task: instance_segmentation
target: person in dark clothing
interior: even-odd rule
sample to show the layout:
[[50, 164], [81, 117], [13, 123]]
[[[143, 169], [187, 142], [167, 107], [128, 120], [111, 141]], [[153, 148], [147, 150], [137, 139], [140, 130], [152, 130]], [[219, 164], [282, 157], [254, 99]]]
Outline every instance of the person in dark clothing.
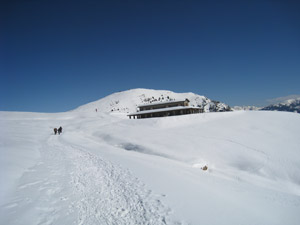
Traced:
[[58, 134], [61, 134], [62, 132], [62, 127], [59, 127], [58, 130]]
[[54, 133], [56, 136], [57, 132], [57, 128], [54, 128]]

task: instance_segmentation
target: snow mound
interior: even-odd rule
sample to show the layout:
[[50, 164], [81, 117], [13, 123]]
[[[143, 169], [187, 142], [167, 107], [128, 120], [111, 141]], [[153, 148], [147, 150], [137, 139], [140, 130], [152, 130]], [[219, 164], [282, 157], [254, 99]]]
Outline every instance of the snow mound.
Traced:
[[230, 107], [223, 103], [217, 101], [213, 101], [204, 96], [198, 95], [190, 92], [188, 93], [176, 93], [171, 91], [163, 90], [141, 89], [133, 89], [131, 90], [125, 91], [112, 94], [108, 96], [97, 101], [92, 102], [85, 105], [81, 106], [74, 110], [78, 112], [89, 112], [93, 111], [106, 112], [111, 112], [132, 113], [136, 112], [137, 106], [146, 104], [169, 101], [189, 99], [190, 103], [190, 106], [194, 106], [203, 108], [205, 112], [222, 111], [229, 111]]

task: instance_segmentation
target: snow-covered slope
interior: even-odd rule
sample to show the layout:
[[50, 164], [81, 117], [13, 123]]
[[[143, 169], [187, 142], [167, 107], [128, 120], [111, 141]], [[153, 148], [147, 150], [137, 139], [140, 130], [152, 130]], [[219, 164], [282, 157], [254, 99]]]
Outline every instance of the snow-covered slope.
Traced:
[[300, 113], [300, 97], [297, 98], [289, 99], [279, 103], [270, 105], [263, 108], [260, 110], [276, 111], [280, 111], [295, 112]]
[[[248, 111], [197, 114], [172, 117], [132, 120], [126, 118], [126, 113], [102, 112], [99, 105], [92, 103], [71, 112], [51, 114], [13, 112], [0, 112], [0, 183], [0, 224], [65, 224], [172, 224], [251, 225], [255, 224], [274, 225], [298, 225], [300, 220], [300, 118], [299, 114], [284, 112]], [[53, 128], [63, 126], [63, 135], [53, 135]], [[206, 165], [208, 170], [201, 170]], [[98, 113], [93, 109], [99, 107]], [[138, 103], [133, 101], [132, 106]]]
[[177, 93], [170, 91], [163, 90], [141, 89], [134, 89], [125, 91], [112, 94], [106, 97], [94, 102], [89, 103], [78, 108], [74, 111], [83, 112], [87, 112], [91, 110], [95, 111], [96, 109], [101, 112], [122, 112], [131, 113], [136, 112], [138, 105], [147, 104], [156, 102], [160, 102], [176, 100], [180, 100], [189, 99], [191, 106], [197, 106], [203, 108], [205, 112], [214, 112], [229, 111], [230, 107], [223, 103], [217, 101], [213, 101], [204, 96], [201, 96], [190, 92], [188, 93]]

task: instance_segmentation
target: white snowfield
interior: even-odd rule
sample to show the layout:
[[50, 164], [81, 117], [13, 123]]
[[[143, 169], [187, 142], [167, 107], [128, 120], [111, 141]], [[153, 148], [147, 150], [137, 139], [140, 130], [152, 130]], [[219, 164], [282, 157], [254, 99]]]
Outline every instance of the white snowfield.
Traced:
[[[300, 218], [300, 115], [295, 113], [275, 112], [245, 112], [205, 113], [172, 117], [131, 120], [123, 113], [95, 112], [94, 106], [89, 110], [76, 110], [64, 113], [48, 113], [0, 112], [0, 149], [1, 153], [0, 192], [0, 224], [36, 225], [41, 224], [80, 224], [84, 225], [103, 224], [198, 224], [221, 225], [225, 224], [248, 225], [299, 225]], [[53, 128], [63, 126], [63, 134], [53, 135]], [[208, 167], [207, 171], [201, 170], [204, 166]]]

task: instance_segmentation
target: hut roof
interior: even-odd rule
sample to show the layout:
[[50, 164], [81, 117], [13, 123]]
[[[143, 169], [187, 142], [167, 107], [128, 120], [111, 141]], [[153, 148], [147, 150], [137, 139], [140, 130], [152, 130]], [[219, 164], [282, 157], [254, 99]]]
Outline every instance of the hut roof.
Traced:
[[140, 105], [136, 106], [139, 107], [143, 107], [152, 106], [159, 105], [170, 104], [182, 102], [189, 101], [186, 99], [184, 100], [169, 101], [161, 102], [156, 102], [148, 104]]

